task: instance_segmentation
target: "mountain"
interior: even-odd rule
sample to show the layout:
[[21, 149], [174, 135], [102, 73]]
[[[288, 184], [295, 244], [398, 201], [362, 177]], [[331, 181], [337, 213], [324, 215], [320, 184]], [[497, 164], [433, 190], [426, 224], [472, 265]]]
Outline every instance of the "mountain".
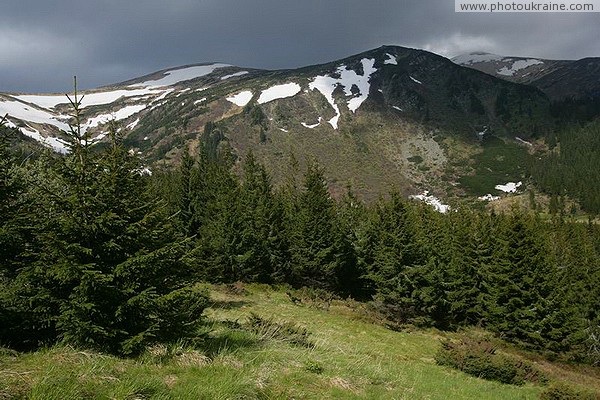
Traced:
[[573, 62], [566, 60], [562, 61], [558, 60], [550, 60], [535, 58], [505, 56], [483, 52], [473, 52], [466, 54], [460, 55], [451, 59], [456, 64], [472, 68], [511, 82], [522, 83], [528, 84], [545, 75]]
[[[81, 93], [83, 112], [82, 129], [89, 132], [92, 142], [103, 143], [107, 134], [107, 121], [116, 119], [127, 144], [151, 163], [176, 162], [183, 151], [197, 148], [199, 142], [206, 139], [205, 126], [210, 126], [218, 146], [230, 148], [239, 161], [250, 149], [268, 166], [276, 183], [283, 180], [290, 153], [294, 153], [302, 165], [305, 156], [316, 158], [325, 168], [334, 194], [342, 193], [349, 182], [363, 197], [372, 199], [396, 187], [407, 195], [430, 191], [421, 197], [427, 201], [435, 196], [452, 197], [502, 192], [494, 186], [523, 179], [523, 161], [531, 144], [528, 140], [539, 136], [553, 127], [548, 96], [537, 88], [501, 79], [471, 68], [462, 67], [445, 58], [426, 51], [395, 46], [382, 47], [329, 63], [294, 69], [268, 71], [221, 64], [196, 64], [159, 71], [143, 77]], [[0, 114], [8, 113], [11, 124], [20, 128], [23, 134], [61, 152], [67, 151], [64, 133], [70, 120], [68, 99], [65, 95], [2, 93], [0, 97]], [[485, 164], [486, 171], [478, 171]]]
[[595, 98], [600, 97], [600, 57], [592, 57], [579, 60], [551, 60], [528, 57], [503, 56], [482, 52], [475, 52], [453, 57], [452, 61], [460, 65], [475, 69], [508, 81], [529, 84], [538, 88], [548, 95], [551, 100], [558, 101], [566, 99]]

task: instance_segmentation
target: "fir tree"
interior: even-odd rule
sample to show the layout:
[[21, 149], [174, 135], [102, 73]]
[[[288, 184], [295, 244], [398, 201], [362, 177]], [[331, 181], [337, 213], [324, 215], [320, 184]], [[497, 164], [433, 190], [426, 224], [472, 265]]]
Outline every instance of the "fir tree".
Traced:
[[313, 162], [309, 164], [304, 180], [304, 190], [298, 197], [298, 212], [294, 219], [295, 228], [291, 233], [291, 245], [293, 266], [292, 281], [295, 285], [303, 285], [331, 289], [335, 289], [338, 285], [336, 278], [338, 272], [336, 241], [334, 230], [335, 211], [334, 202], [330, 196], [322, 170], [319, 165]]
[[40, 342], [52, 342], [59, 339], [75, 344], [123, 354], [135, 353], [152, 341], [173, 339], [193, 335], [206, 301], [206, 296], [196, 290], [186, 287], [188, 271], [185, 261], [186, 244], [178, 239], [158, 204], [149, 196], [140, 160], [126, 151], [117, 136], [114, 124], [110, 130], [111, 145], [104, 150], [93, 152], [87, 134], [80, 129], [80, 100], [76, 93], [72, 101], [75, 122], [70, 131], [70, 154], [56, 161], [46, 179], [38, 181], [37, 189], [44, 197], [38, 206], [36, 237], [38, 246], [35, 260], [20, 271], [12, 286], [15, 297], [28, 300], [16, 305], [24, 321], [19, 327], [24, 338], [33, 338]]
[[541, 341], [540, 328], [540, 323], [547, 313], [547, 299], [550, 287], [548, 281], [550, 274], [549, 266], [546, 258], [547, 254], [538, 225], [533, 218], [514, 211], [512, 215], [505, 219], [505, 223], [498, 232], [500, 242], [496, 249], [495, 264], [490, 272], [492, 282], [487, 307], [487, 317], [491, 327], [508, 338], [536, 344]]
[[377, 296], [387, 307], [392, 316], [401, 322], [405, 322], [415, 315], [414, 290], [418, 284], [412, 279], [420, 275], [413, 272], [415, 267], [423, 265], [419, 247], [416, 240], [414, 225], [408, 204], [402, 199], [398, 193], [393, 192], [389, 201], [381, 201], [376, 207], [374, 222], [371, 226], [374, 238], [373, 262], [367, 275], [377, 289]]

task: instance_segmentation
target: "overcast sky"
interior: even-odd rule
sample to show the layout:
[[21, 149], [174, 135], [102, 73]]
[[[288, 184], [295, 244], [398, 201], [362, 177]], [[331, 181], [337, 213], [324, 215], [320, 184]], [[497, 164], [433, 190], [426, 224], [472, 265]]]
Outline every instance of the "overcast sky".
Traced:
[[219, 61], [241, 66], [272, 69], [297, 67], [330, 61], [387, 44], [421, 48], [449, 57], [467, 52], [480, 50], [500, 54], [562, 59], [574, 59], [600, 55], [600, 13], [492, 14], [454, 13], [454, 0], [114, 0], [3, 0], [0, 9], [0, 91], [42, 92], [70, 90], [73, 75], [77, 75], [82, 87], [88, 88], [122, 81], [164, 68], [202, 62]]

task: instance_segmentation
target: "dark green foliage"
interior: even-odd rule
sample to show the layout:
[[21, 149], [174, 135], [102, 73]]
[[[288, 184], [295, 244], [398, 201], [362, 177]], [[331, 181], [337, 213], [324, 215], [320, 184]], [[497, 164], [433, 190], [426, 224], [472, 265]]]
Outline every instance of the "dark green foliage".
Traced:
[[[18, 259], [23, 250], [21, 245], [22, 241], [18, 218], [18, 209], [20, 184], [15, 172], [15, 159], [8, 149], [10, 136], [14, 133], [4, 126], [5, 118], [1, 118], [0, 123], [0, 292], [2, 297], [6, 297], [6, 282], [15, 275], [19, 267]], [[6, 301], [0, 301], [0, 337], [7, 335], [14, 317], [12, 312], [7, 306]]]
[[558, 211], [557, 197], [561, 195], [566, 194], [578, 200], [584, 209], [594, 214], [600, 213], [600, 167], [600, 122], [593, 122], [583, 127], [566, 129], [558, 133], [557, 137], [551, 135], [549, 145], [552, 149], [552, 141], [558, 139], [560, 146], [540, 160], [534, 160], [530, 169], [533, 177], [543, 190], [552, 196], [554, 202], [551, 206], [554, 212]]
[[562, 121], [575, 122], [589, 122], [600, 115], [600, 96], [596, 95], [594, 96], [583, 96], [576, 98], [567, 98], [555, 101], [551, 103], [550, 110], [551, 114]]
[[247, 114], [249, 116], [251, 125], [260, 127], [262, 129], [267, 129], [268, 125], [268, 119], [260, 106], [252, 103], [244, 107], [244, 114]]
[[149, 342], [193, 336], [206, 302], [206, 293], [185, 288], [190, 273], [185, 258], [189, 245], [180, 239], [163, 212], [159, 200], [149, 195], [141, 161], [126, 151], [117, 136], [115, 126], [110, 127], [112, 145], [94, 152], [79, 126], [79, 105], [76, 97], [73, 103], [76, 121], [70, 133], [71, 154], [61, 158], [46, 160], [33, 176], [35, 180], [29, 197], [36, 202], [28, 217], [35, 221], [27, 247], [29, 260], [7, 284], [2, 303], [11, 311], [10, 332], [2, 332], [1, 342], [19, 347], [28, 347], [60, 340], [78, 345], [124, 354], [136, 353]]
[[219, 145], [225, 138], [219, 126], [213, 122], [207, 122], [205, 125], [203, 134], [201, 136], [201, 142], [203, 149], [203, 154], [208, 160], [213, 161], [217, 160], [217, 159], [221, 153], [219, 150]]
[[502, 139], [492, 134], [486, 134], [481, 143], [481, 152], [473, 157], [472, 166], [475, 172], [471, 175], [462, 176], [459, 181], [469, 192], [480, 196], [489, 193], [496, 193], [495, 186], [501, 184], [508, 182], [516, 182], [521, 181], [527, 172], [525, 166], [529, 163], [530, 157], [525, 148], [514, 143], [506, 142]]
[[485, 108], [480, 100], [472, 93], [470, 95], [470, 111], [477, 114], [481, 115], [485, 115]]
[[455, 368], [476, 377], [508, 384], [521, 385], [527, 382], [544, 382], [546, 379], [543, 374], [529, 363], [515, 359], [507, 355], [497, 353], [497, 349], [494, 346], [487, 342], [469, 339], [458, 342], [444, 341], [440, 350], [435, 354], [435, 359], [438, 364]]
[[598, 396], [593, 394], [570, 387], [564, 384], [553, 384], [543, 391], [540, 395], [540, 400], [597, 400]]
[[376, 207], [369, 234], [372, 245], [372, 251], [369, 255], [369, 268], [367, 276], [377, 290], [377, 296], [383, 303], [388, 305], [390, 313], [398, 320], [405, 322], [419, 314], [413, 295], [418, 283], [412, 278], [420, 278], [420, 274], [415, 271], [425, 264], [417, 240], [412, 209], [397, 193], [392, 193], [390, 201], [380, 201]]
[[495, 112], [497, 116], [502, 118], [506, 123], [510, 118], [510, 114], [508, 94], [506, 89], [502, 89], [497, 96], [495, 106]]
[[19, 260], [23, 251], [22, 240], [24, 219], [23, 210], [25, 205], [23, 197], [21, 194], [24, 184], [22, 175], [18, 169], [16, 157], [9, 150], [9, 141], [16, 133], [12, 130], [5, 127], [3, 117], [0, 121], [0, 261], [0, 280], [6, 277], [13, 276], [20, 264]]
[[546, 258], [547, 253], [540, 235], [536, 230], [540, 228], [531, 217], [515, 214], [504, 220], [504, 224], [496, 231], [498, 235], [494, 258], [495, 263], [494, 270], [488, 272], [491, 285], [489, 296], [486, 302], [488, 324], [508, 338], [534, 343], [539, 340], [539, 323], [546, 317], [547, 309], [546, 300], [550, 293], [550, 285], [548, 281], [550, 270], [550, 266]]
[[[413, 324], [449, 330], [474, 325], [489, 329], [501, 337], [564, 359], [594, 364], [600, 362], [600, 232], [599, 226], [570, 223], [564, 215], [565, 193], [556, 192], [552, 201], [556, 217], [550, 223], [514, 210], [502, 216], [461, 208], [443, 215], [426, 205], [406, 200], [397, 192], [371, 206], [363, 204], [350, 189], [337, 201], [330, 195], [323, 170], [314, 162], [309, 163], [302, 178], [293, 156], [284, 186], [275, 189], [266, 170], [249, 152], [240, 163], [230, 152], [219, 125], [207, 123], [198, 155], [185, 154], [176, 170], [156, 170], [152, 176], [142, 176], [143, 161], [128, 153], [113, 133], [111, 144], [98, 149], [88, 145], [85, 135], [74, 129], [72, 152], [64, 157], [48, 157], [20, 164], [0, 145], [0, 245], [0, 341], [10, 346], [32, 347], [61, 340], [123, 354], [134, 353], [153, 341], [182, 339], [195, 336], [207, 295], [193, 285], [199, 281], [280, 283], [291, 285], [290, 298], [296, 304], [328, 309], [335, 297], [347, 297], [369, 301], [378, 318], [394, 329]], [[528, 153], [516, 145], [508, 151], [499, 138], [491, 136], [483, 142], [476, 169], [492, 169], [471, 179], [470, 190], [488, 193], [489, 186], [514, 179], [525, 172], [513, 167]], [[303, 330], [256, 317], [249, 323], [258, 334], [302, 342]], [[484, 354], [473, 366], [506, 380], [520, 378], [520, 367]], [[579, 167], [596, 158], [561, 136], [559, 149], [564, 160], [583, 160]], [[457, 96], [457, 106], [464, 107], [470, 99]], [[260, 119], [260, 109], [246, 112]]]
[[292, 283], [299, 286], [304, 285], [333, 289], [337, 287], [337, 274], [339, 265], [338, 260], [335, 226], [335, 204], [329, 193], [323, 172], [317, 164], [311, 163], [305, 175], [304, 190], [298, 195], [297, 210], [296, 215], [290, 215], [294, 228], [291, 232], [292, 276]]

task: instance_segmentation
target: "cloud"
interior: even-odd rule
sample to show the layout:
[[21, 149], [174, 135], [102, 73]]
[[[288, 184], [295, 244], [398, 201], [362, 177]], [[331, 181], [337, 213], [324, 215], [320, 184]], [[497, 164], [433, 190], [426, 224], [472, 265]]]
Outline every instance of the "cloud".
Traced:
[[46, 64], [60, 64], [63, 59], [69, 59], [77, 54], [76, 50], [70, 38], [58, 35], [51, 31], [46, 31], [41, 29], [19, 30], [9, 27], [0, 27], [0, 64], [4, 68], [10, 67], [15, 68], [26, 68], [43, 61]]
[[451, 58], [452, 57], [461, 54], [488, 49], [493, 49], [498, 47], [494, 40], [485, 36], [472, 36], [461, 33], [455, 33], [449, 36], [443, 35], [434, 39], [433, 41], [428, 42], [423, 45], [423, 49]]
[[109, 84], [173, 66], [201, 62], [220, 61], [242, 66], [272, 69], [297, 67], [330, 61], [386, 44], [392, 44], [423, 48], [447, 56], [478, 50], [502, 54], [557, 58], [578, 58], [600, 55], [600, 25], [595, 14], [456, 14], [452, 0], [423, 0], [412, 2], [393, 0], [242, 0], [98, 0], [94, 1], [66, 0], [4, 0], [0, 20], [0, 91], [69, 91], [72, 75], [77, 74], [84, 88]]

